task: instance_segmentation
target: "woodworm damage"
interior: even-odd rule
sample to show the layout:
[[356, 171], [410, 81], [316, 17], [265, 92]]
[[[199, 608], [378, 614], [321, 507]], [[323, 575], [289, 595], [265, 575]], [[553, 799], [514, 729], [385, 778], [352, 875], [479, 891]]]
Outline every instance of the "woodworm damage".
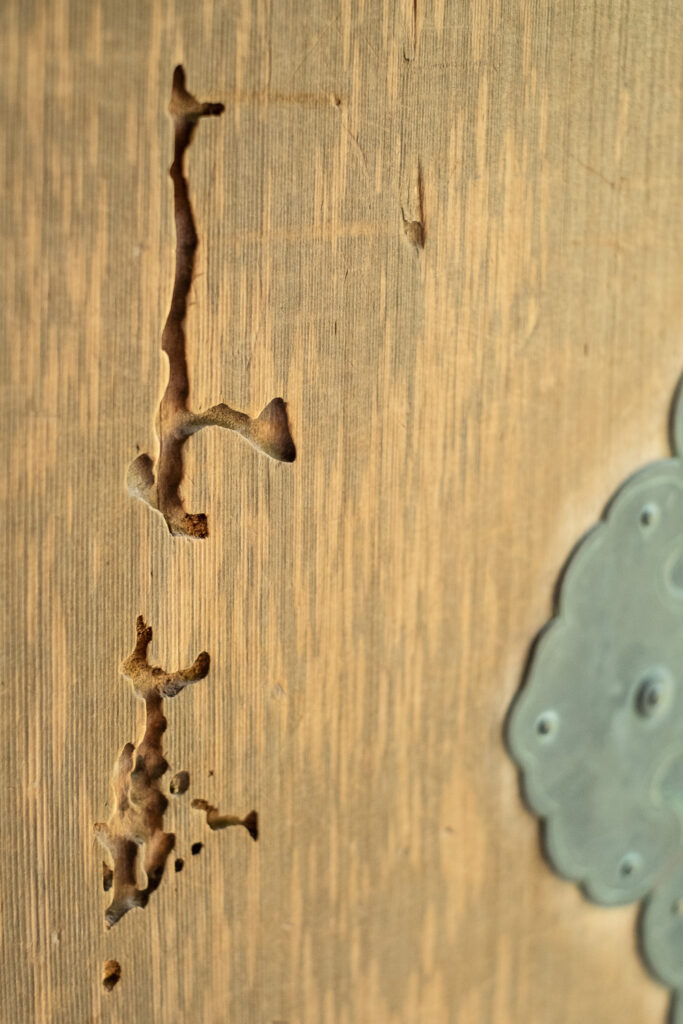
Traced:
[[193, 413], [188, 406], [189, 387], [184, 326], [198, 240], [189, 196], [188, 183], [183, 167], [184, 156], [200, 118], [220, 116], [225, 108], [222, 103], [200, 103], [186, 89], [183, 67], [175, 68], [169, 109], [174, 123], [174, 158], [169, 172], [173, 183], [176, 232], [176, 254], [175, 275], [170, 309], [162, 335], [162, 349], [168, 357], [169, 367], [168, 383], [157, 413], [156, 428], [159, 446], [156, 465], [147, 453], [140, 454], [129, 466], [127, 478], [128, 491], [162, 514], [172, 535], [203, 539], [209, 534], [205, 513], [186, 513], [180, 493], [183, 476], [183, 447], [190, 436], [206, 426], [218, 426], [235, 431], [261, 452], [278, 461], [293, 462], [296, 452], [289, 426], [285, 402], [279, 397], [272, 399], [255, 419], [221, 402], [202, 413]]
[[[105, 925], [112, 928], [132, 907], [145, 907], [150, 895], [160, 884], [168, 857], [175, 845], [175, 834], [163, 830], [163, 819], [169, 802], [158, 784], [169, 767], [162, 750], [162, 738], [168, 724], [163, 713], [163, 699], [176, 697], [185, 687], [207, 676], [210, 664], [209, 654], [202, 651], [191, 666], [175, 673], [168, 673], [148, 663], [147, 650], [152, 638], [152, 630], [139, 615], [137, 622], [137, 636], [134, 650], [121, 666], [122, 675], [131, 682], [136, 696], [144, 701], [146, 717], [144, 734], [137, 746], [130, 742], [125, 744], [115, 764], [112, 780], [114, 806], [108, 822], [94, 824], [95, 833], [112, 860], [112, 872], [109, 879], [113, 889], [112, 900], [105, 913]], [[145, 844], [144, 867], [147, 878], [147, 887], [137, 888], [136, 867], [138, 849]]]
[[[176, 237], [175, 272], [170, 309], [162, 334], [162, 350], [168, 358], [168, 381], [154, 421], [159, 445], [156, 460], [143, 452], [128, 466], [127, 490], [162, 515], [171, 535], [202, 539], [209, 535], [205, 513], [186, 513], [180, 491], [183, 478], [183, 447], [190, 436], [206, 426], [219, 426], [236, 432], [262, 453], [279, 462], [292, 462], [296, 456], [285, 403], [279, 396], [271, 400], [255, 419], [222, 403], [197, 414], [190, 409], [185, 324], [198, 240], [184, 167], [185, 155], [200, 118], [220, 116], [225, 111], [222, 103], [199, 102], [186, 89], [183, 67], [174, 70], [170, 108], [174, 126], [174, 153], [170, 173], [173, 188]], [[146, 907], [151, 893], [159, 887], [176, 842], [175, 832], [165, 829], [165, 816], [170, 804], [167, 793], [175, 797], [172, 812], [179, 809], [191, 782], [189, 771], [181, 770], [172, 775], [166, 792], [162, 792], [161, 783], [169, 768], [161, 742], [167, 727], [162, 702], [177, 696], [182, 690], [208, 676], [210, 656], [202, 651], [189, 667], [169, 673], [147, 661], [153, 631], [139, 615], [134, 649], [121, 665], [121, 672], [145, 707], [144, 729], [138, 743], [126, 742], [115, 761], [111, 784], [113, 799], [109, 820], [94, 825], [95, 833], [106, 854], [101, 866], [101, 885], [111, 898], [104, 914], [106, 929], [112, 928], [130, 909]], [[222, 813], [207, 801], [196, 797], [190, 805], [204, 814], [207, 828], [213, 831], [241, 825], [255, 841], [259, 834], [258, 814], [254, 809], [244, 817]], [[111, 992], [122, 974], [117, 960], [106, 960], [102, 972], [102, 986]], [[186, 861], [176, 854], [170, 861], [176, 875], [185, 869]], [[188, 847], [193, 858], [200, 854], [204, 844], [197, 840]]]

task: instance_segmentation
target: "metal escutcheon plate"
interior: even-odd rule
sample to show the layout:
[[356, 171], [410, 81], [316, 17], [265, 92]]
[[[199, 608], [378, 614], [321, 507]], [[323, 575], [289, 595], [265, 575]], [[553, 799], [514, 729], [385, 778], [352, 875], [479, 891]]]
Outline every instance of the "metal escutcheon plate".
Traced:
[[603, 519], [574, 550], [561, 580], [556, 615], [541, 633], [532, 652], [524, 684], [510, 711], [507, 736], [510, 750], [521, 771], [523, 790], [531, 809], [545, 821], [544, 840], [548, 857], [559, 873], [581, 885], [591, 900], [612, 906], [646, 899], [640, 923], [644, 956], [656, 975], [677, 992], [674, 1020], [683, 1024], [683, 661], [683, 406], [679, 385], [672, 418], [673, 458], [646, 466], [623, 485], [607, 506]]

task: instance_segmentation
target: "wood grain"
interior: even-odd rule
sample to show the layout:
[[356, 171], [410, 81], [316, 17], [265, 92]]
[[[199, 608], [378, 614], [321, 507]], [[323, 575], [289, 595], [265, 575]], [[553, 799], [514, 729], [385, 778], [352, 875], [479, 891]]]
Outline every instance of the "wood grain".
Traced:
[[[0, 13], [0, 108], [5, 128], [0, 225], [5, 265], [0, 281], [4, 450], [2, 749], [2, 947], [0, 1017], [3, 1021], [295, 1024], [567, 1024], [664, 1020], [667, 993], [647, 977], [635, 950], [634, 907], [610, 912], [591, 905], [547, 868], [502, 740], [502, 725], [534, 635], [550, 613], [553, 584], [566, 555], [620, 481], [643, 462], [666, 454], [667, 409], [681, 364], [683, 237], [683, 10], [668, 0], [528, 2], [198, 0], [194, 3], [6, 0]], [[270, 463], [222, 431], [203, 431], [188, 447], [183, 495], [210, 516], [212, 536], [200, 545], [171, 539], [160, 517], [125, 494], [125, 468], [137, 451], [154, 450], [153, 416], [166, 380], [159, 339], [173, 281], [174, 233], [169, 177], [173, 127], [166, 113], [172, 68], [182, 61], [196, 96], [226, 103], [221, 123], [187, 154], [199, 245], [187, 333], [193, 407], [224, 400], [255, 415], [274, 394], [286, 398], [299, 457], [292, 467]], [[138, 613], [154, 626], [153, 661], [181, 665], [206, 648], [213, 664], [205, 686], [168, 704], [167, 759], [192, 775], [190, 795], [172, 802], [183, 872], [167, 875], [148, 905], [105, 934], [100, 859], [91, 824], [108, 816], [110, 768], [123, 742], [134, 739], [143, 714], [117, 670], [132, 643]], [[240, 830], [210, 833], [190, 796], [237, 814], [259, 809], [259, 844]], [[119, 960], [122, 979], [110, 993], [101, 986], [102, 963]]]

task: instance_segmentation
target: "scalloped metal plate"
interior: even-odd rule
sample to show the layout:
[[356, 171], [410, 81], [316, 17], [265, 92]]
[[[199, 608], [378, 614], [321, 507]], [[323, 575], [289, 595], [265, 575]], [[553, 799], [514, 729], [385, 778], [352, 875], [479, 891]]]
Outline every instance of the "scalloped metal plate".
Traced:
[[524, 794], [532, 810], [545, 821], [544, 840], [548, 858], [562, 875], [580, 884], [590, 899], [608, 905], [632, 903], [647, 898], [640, 922], [644, 957], [655, 974], [676, 992], [674, 1021], [683, 1024], [683, 458], [683, 403], [678, 385], [672, 420], [673, 458], [648, 465], [625, 482], [608, 504], [602, 520], [574, 549], [561, 580], [556, 615], [537, 638], [522, 687], [510, 710], [507, 734], [510, 751], [521, 771]]

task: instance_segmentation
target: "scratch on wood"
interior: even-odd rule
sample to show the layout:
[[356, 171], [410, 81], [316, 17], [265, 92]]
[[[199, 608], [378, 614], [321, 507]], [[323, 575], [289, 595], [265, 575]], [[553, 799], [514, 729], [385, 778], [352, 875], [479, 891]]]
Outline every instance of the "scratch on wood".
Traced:
[[418, 251], [424, 248], [426, 235], [425, 226], [424, 197], [424, 183], [421, 162], [418, 158], [417, 173], [413, 190], [412, 204], [414, 208], [414, 216], [406, 215], [405, 209], [401, 208], [404, 232], [407, 239]]

